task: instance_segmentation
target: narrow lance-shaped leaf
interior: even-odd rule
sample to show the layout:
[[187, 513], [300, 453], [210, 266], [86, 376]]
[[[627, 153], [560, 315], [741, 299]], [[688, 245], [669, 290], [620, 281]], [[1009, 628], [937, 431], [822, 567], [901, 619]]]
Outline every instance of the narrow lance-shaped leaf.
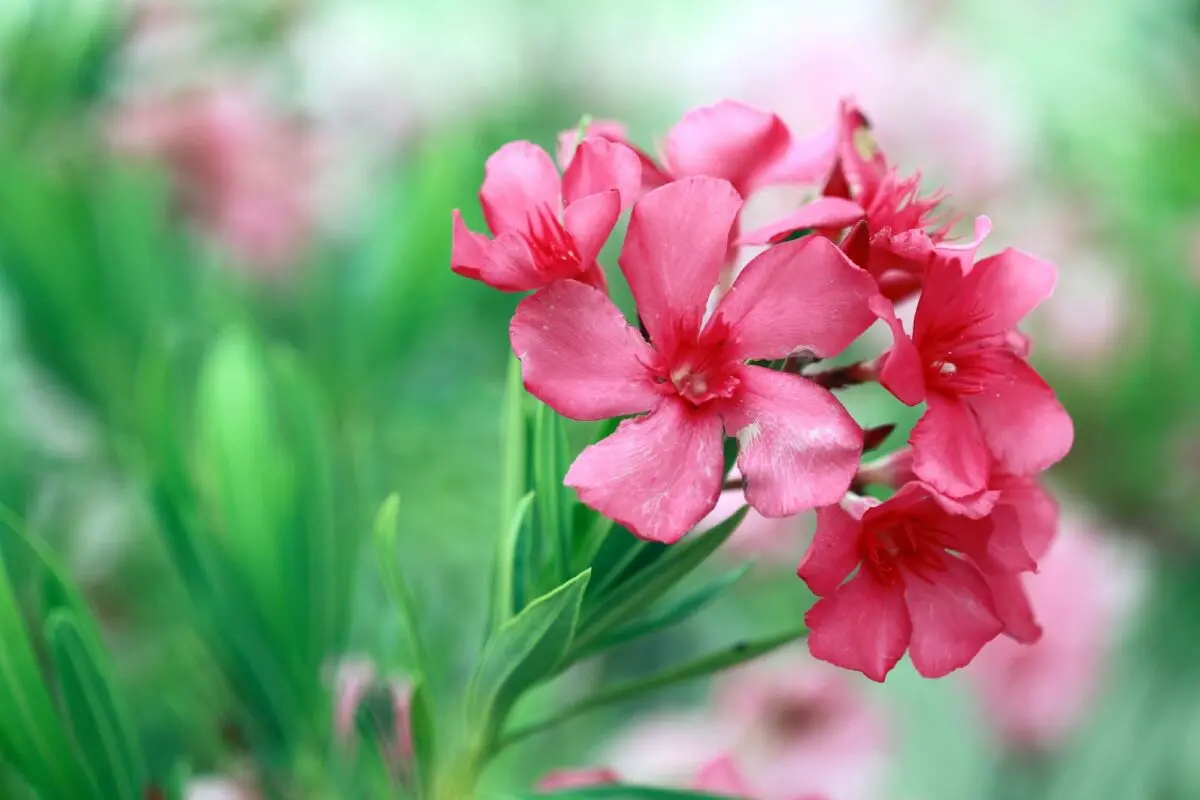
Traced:
[[62, 704], [82, 758], [102, 798], [116, 800], [141, 800], [145, 777], [135, 735], [102, 667], [102, 657], [89, 637], [82, 634], [73, 613], [60, 609], [52, 613], [45, 624], [45, 633]]
[[665, 554], [655, 562], [654, 568], [643, 570], [591, 603], [581, 623], [575, 646], [581, 652], [614, 626], [632, 621], [648, 611], [657, 600], [701, 564], [727, 540], [745, 516], [747, 508], [743, 507], [723, 522], [700, 534], [692, 533], [681, 542], [666, 548]]
[[414, 687], [411, 701], [410, 724], [416, 769], [419, 782], [426, 792], [430, 791], [433, 783], [438, 758], [436, 725], [431, 706], [428, 688], [424, 681], [418, 681]]
[[[29, 783], [48, 794], [64, 797], [89, 797], [94, 790], [89, 779], [77, 762], [75, 752], [45, 685], [17, 602], [10, 583], [2, 549], [0, 549], [0, 643], [0, 697], [5, 712], [0, 713], [0, 750]], [[6, 517], [5, 528], [11, 541], [18, 542], [22, 539]]]
[[467, 689], [468, 723], [484, 743], [488, 741], [515, 701], [524, 691], [553, 675], [568, 652], [575, 632], [583, 596], [591, 572], [584, 571], [564, 584], [530, 603], [522, 612], [503, 625], [486, 645]]
[[534, 431], [532, 448], [534, 489], [537, 494], [537, 534], [548, 556], [547, 561], [538, 572], [539, 577], [547, 573], [555, 586], [568, 575], [574, 536], [572, 507], [576, 501], [563, 481], [569, 461], [566, 432], [562, 418], [546, 405], [538, 403], [534, 418]]
[[529, 491], [516, 506], [512, 516], [507, 522], [507, 527], [499, 542], [493, 580], [493, 630], [497, 630], [523, 606], [525, 577], [529, 566], [525, 563], [526, 551], [522, 544], [522, 539], [527, 533], [535, 493]]
[[409, 648], [410, 664], [419, 680], [430, 676], [430, 667], [428, 663], [415, 600], [397, 564], [398, 551], [397, 542], [400, 501], [398, 495], [392, 494], [385, 500], [377, 514], [374, 533], [375, 551], [383, 576], [385, 585], [405, 630], [405, 635]]
[[[359, 550], [359, 539], [351, 531], [341, 530], [335, 522], [333, 459], [329, 441], [328, 416], [310, 377], [293, 353], [278, 353], [271, 360], [275, 389], [273, 394], [282, 433], [294, 463], [295, 499], [288, 513], [290, 520], [278, 534], [278, 561], [285, 593], [293, 601], [286, 607], [292, 616], [291, 634], [299, 661], [307, 675], [316, 676], [328, 655], [343, 650], [348, 627], [352, 574]], [[316, 677], [310, 679], [311, 701], [324, 702]]]
[[748, 572], [752, 565], [748, 563], [731, 570], [716, 580], [703, 585], [674, 602], [642, 619], [627, 626], [621, 627], [602, 637], [578, 658], [584, 658], [604, 650], [619, 646], [661, 631], [692, 617], [734, 585]]

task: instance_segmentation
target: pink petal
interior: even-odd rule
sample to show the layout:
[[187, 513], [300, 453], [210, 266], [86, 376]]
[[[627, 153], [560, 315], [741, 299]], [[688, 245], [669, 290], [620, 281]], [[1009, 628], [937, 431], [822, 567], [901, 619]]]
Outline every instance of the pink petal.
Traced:
[[717, 104], [690, 110], [669, 133], [664, 146], [665, 161], [669, 171], [675, 177], [702, 175], [725, 179], [744, 193], [756, 188], [757, 179], [785, 155], [790, 142], [790, 135], [785, 125], [776, 115], [760, 111], [740, 103], [726, 100]]
[[751, 791], [731, 757], [725, 756], [709, 763], [701, 768], [691, 788], [708, 793], [733, 797], [750, 797]]
[[520, 234], [509, 232], [491, 240], [466, 228], [459, 213], [456, 209], [453, 213], [454, 228], [451, 260], [452, 270], [459, 275], [479, 281], [499, 290], [512, 292], [536, 289], [545, 284], [545, 279], [537, 270], [527, 242]]
[[835, 197], [821, 197], [780, 219], [756, 229], [742, 236], [739, 243], [745, 245], [771, 244], [781, 241], [791, 234], [804, 229], [843, 228], [851, 225], [864, 217], [865, 211], [857, 204], [847, 199]]
[[862, 448], [862, 431], [838, 400], [828, 391], [799, 376], [785, 374], [757, 366], [745, 366], [740, 373], [741, 382], [732, 400], [722, 409], [727, 431], [736, 432], [741, 445], [737, 463], [746, 481], [745, 495], [748, 503], [766, 517], [780, 517], [838, 502], [847, 490], [857, 468]]
[[488, 258], [487, 247], [490, 241], [486, 236], [470, 231], [463, 220], [459, 209], [453, 209], [452, 214], [452, 242], [451, 267], [454, 272], [468, 278], [479, 279], [482, 266]]
[[675, 542], [697, 524], [716, 504], [724, 477], [723, 434], [719, 416], [699, 411], [679, 399], [664, 402], [647, 416], [623, 421], [614, 434], [584, 450], [569, 469], [564, 484], [576, 489], [583, 503], [623, 525], [640, 538], [667, 543]]
[[774, 246], [754, 258], [744, 269], [718, 306], [714, 316], [728, 323], [739, 357], [747, 359], [782, 359], [804, 348], [821, 357], [830, 357], [841, 352], [875, 321], [868, 301], [876, 294], [875, 283], [869, 274], [858, 268], [830, 241], [822, 237], [808, 237]]
[[615, 784], [620, 782], [620, 776], [611, 769], [603, 767], [557, 770], [547, 774], [538, 782], [536, 787], [538, 791], [545, 792], [577, 788]]
[[984, 645], [1002, 632], [1004, 625], [997, 616], [988, 586], [976, 570], [960, 559], [948, 555], [943, 558], [944, 571], [932, 571], [926, 576], [905, 575], [905, 597], [912, 623], [912, 638], [909, 649], [911, 659], [918, 672], [926, 678], [941, 677], [968, 664]]
[[982, 323], [983, 329], [997, 333], [1005, 333], [1014, 328], [1031, 311], [1052, 293], [1057, 277], [1057, 268], [1051, 263], [1010, 248], [975, 264], [969, 274], [962, 290], [972, 303], [977, 299], [988, 313], [987, 319]]
[[829, 176], [836, 159], [839, 136], [838, 125], [832, 125], [828, 128], [805, 138], [790, 137], [788, 146], [783, 156], [768, 167], [758, 178], [758, 184], [763, 185], [783, 183], [796, 183], [809, 184], [822, 182]]
[[[628, 136], [628, 129], [625, 124], [614, 120], [597, 119], [589, 121], [584, 131], [584, 137], [599, 137], [610, 141], [629, 145]], [[560, 168], [565, 171], [569, 166], [580, 142], [580, 132], [578, 126], [560, 132], [557, 139], [556, 159]]]
[[893, 347], [885, 354], [879, 382], [900, 400], [908, 405], [915, 405], [926, 398], [926, 387], [921, 356], [915, 345], [905, 331], [892, 302], [881, 295], [871, 298], [870, 309], [890, 328], [893, 339]]
[[1073, 422], [1052, 390], [1028, 364], [1013, 353], [997, 354], [997, 360], [1003, 364], [1003, 376], [986, 386], [984, 392], [964, 398], [977, 418], [983, 439], [1003, 472], [1018, 475], [1031, 475], [1044, 470], [1064, 457], [1073, 444]]
[[650, 192], [635, 204], [619, 262], [636, 301], [639, 316], [659, 351], [672, 352], [678, 334], [693, 335], [699, 330], [708, 298], [716, 284], [725, 256], [731, 228], [742, 205], [741, 199], [728, 182], [709, 177], [695, 177], [674, 182]]
[[1059, 524], [1059, 507], [1055, 497], [1033, 478], [1014, 476], [993, 477], [991, 485], [1000, 492], [996, 508], [992, 515], [993, 525], [997, 527], [1010, 526], [1019, 532], [1027, 552], [1034, 560], [1040, 560], [1047, 552], [1057, 532]]
[[1004, 625], [1004, 633], [1016, 641], [1026, 644], [1031, 644], [1041, 639], [1042, 629], [1037, 620], [1019, 575], [1009, 574], [989, 575], [985, 573], [984, 578], [989, 587], [998, 616]]
[[990, 468], [989, 454], [975, 417], [964, 403], [937, 393], [930, 393], [927, 398], [927, 410], [912, 431], [909, 440], [913, 450], [913, 468], [918, 477], [939, 491], [952, 497], [974, 495], [986, 489]]
[[854, 578], [840, 587], [835, 593], [820, 600], [806, 613], [805, 621], [810, 629], [808, 640], [810, 652], [816, 658], [841, 667], [858, 671], [875, 681], [882, 682], [902, 656], [913, 632], [901, 586], [890, 587], [880, 582], [867, 570], [861, 570]]
[[653, 377], [645, 365], [654, 355], [646, 342], [628, 323], [603, 292], [578, 282], [569, 280], [556, 282], [520, 302], [509, 328], [513, 351], [521, 361], [524, 384], [531, 393], [563, 415], [573, 419], [597, 420], [647, 411], [657, 406], [663, 396], [655, 390]]
[[813, 540], [798, 569], [798, 575], [817, 596], [824, 596], [833, 594], [859, 562], [859, 546], [861, 535], [861, 523], [839, 505], [831, 505], [817, 509], [817, 524]]
[[973, 238], [970, 242], [954, 243], [941, 243], [934, 249], [938, 257], [949, 259], [954, 262], [964, 274], [972, 269], [978, 250], [992, 229], [992, 223], [987, 216], [981, 215], [976, 218], [974, 225]]
[[1000, 495], [1000, 491], [991, 488], [977, 493], [957, 498], [953, 498], [932, 489], [934, 499], [947, 513], [972, 519], [980, 519], [992, 515]]
[[[563, 224], [575, 246], [585, 273], [594, 270], [599, 271], [596, 265], [596, 259], [612, 231], [620, 214], [621, 204], [618, 192], [613, 189], [585, 197], [566, 207], [563, 217]], [[600, 283], [597, 288], [604, 289], [604, 283]]]
[[479, 193], [485, 218], [494, 235], [512, 231], [520, 233], [528, 230], [530, 214], [544, 206], [549, 207], [556, 217], [561, 209], [561, 180], [549, 155], [539, 147], [527, 141], [517, 141], [504, 145], [486, 161], [484, 183]]
[[622, 206], [628, 206], [635, 199], [641, 184], [641, 166], [636, 154], [626, 146], [603, 138], [591, 137], [580, 144], [562, 177], [562, 198], [567, 207], [588, 196], [611, 190], [619, 191]]

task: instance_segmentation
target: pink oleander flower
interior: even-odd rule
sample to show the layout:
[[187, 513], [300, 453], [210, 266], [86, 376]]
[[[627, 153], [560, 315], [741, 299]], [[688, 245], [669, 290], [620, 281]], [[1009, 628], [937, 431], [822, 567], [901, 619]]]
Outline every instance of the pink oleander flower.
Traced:
[[708, 792], [732, 791], [763, 800], [792, 800], [822, 795], [839, 800], [872, 800], [877, 797], [890, 756], [889, 731], [879, 709], [868, 702], [856, 684], [857, 677], [814, 660], [800, 648], [791, 648], [726, 673], [715, 682], [709, 708], [699, 713], [661, 713], [645, 718], [620, 735], [608, 751], [609, 760], [628, 783], [688, 786]]
[[840, 107], [836, 163], [820, 197], [778, 221], [752, 231], [741, 239], [745, 244], [772, 244], [782, 241], [807, 228], [835, 239], [845, 228], [857, 225], [862, 244], [853, 260], [876, 278], [884, 296], [896, 302], [920, 290], [926, 267], [938, 246], [944, 242], [954, 221], [939, 208], [946, 195], [940, 191], [925, 197], [920, 196], [920, 173], [904, 178], [890, 165], [871, 137], [866, 118], [854, 104], [844, 100]]
[[971, 267], [957, 258], [934, 258], [916, 310], [911, 339], [890, 309], [877, 302], [876, 309], [892, 328], [895, 342], [883, 362], [879, 380], [900, 400], [912, 406], [924, 400], [928, 408], [910, 435], [914, 472], [923, 481], [952, 498], [973, 495], [986, 489], [991, 472], [1022, 476], [1037, 474], [1067, 455], [1073, 440], [1073, 423], [1053, 391], [1027, 363], [1028, 341], [1015, 330], [1018, 322], [1052, 292], [1057, 272], [1052, 264], [1010, 248]]
[[582, 502], [621, 523], [643, 539], [675, 542], [715, 507], [724, 478], [723, 445], [726, 432], [740, 439], [739, 468], [746, 479], [746, 501], [765, 516], [784, 516], [838, 500], [854, 475], [862, 448], [862, 431], [831, 393], [804, 378], [746, 364], [749, 359], [780, 359], [802, 348], [827, 357], [843, 350], [869, 326], [874, 282], [828, 241], [813, 237], [773, 248], [753, 259], [707, 321], [704, 309], [722, 268], [728, 236], [743, 202], [728, 181], [698, 176], [656, 188], [635, 205], [619, 263], [631, 289], [649, 342], [632, 327], [604, 293], [578, 281], [560, 281], [521, 301], [509, 330], [527, 390], [566, 417], [587, 421], [640, 413], [644, 415], [623, 421], [613, 435], [583, 451], [569, 469], [564, 483], [576, 489]]
[[996, 640], [985, 647], [966, 672], [979, 695], [988, 720], [1011, 746], [1024, 749], [1038, 749], [1056, 745], [1081, 721], [1102, 679], [1108, 653], [1120, 635], [1120, 623], [1138, 594], [1141, 572], [1138, 561], [1103, 534], [1092, 520], [1069, 513], [1044, 559], [1040, 561], [1038, 573], [1021, 577], [1038, 610], [1044, 636], [1033, 645], [1021, 645], [1014, 641]]
[[394, 765], [404, 767], [411, 761], [414, 752], [411, 728], [411, 685], [406, 681], [394, 678], [382, 679], [373, 663], [362, 659], [347, 659], [338, 664], [335, 679], [334, 729], [339, 741], [346, 746], [352, 746], [357, 739], [356, 718], [361, 707], [378, 693], [388, 707], [393, 726], [387, 748], [387, 755]]
[[457, 209], [453, 213], [452, 270], [506, 292], [539, 289], [560, 280], [573, 279], [603, 290], [607, 282], [596, 258], [616, 223], [624, 205], [636, 195], [641, 169], [636, 155], [625, 146], [598, 137], [586, 140], [560, 178], [547, 152], [527, 141], [506, 144], [488, 159], [479, 199], [493, 240], [468, 230]]
[[[843, 505], [818, 509], [817, 534], [797, 573], [821, 599], [806, 614], [809, 648], [815, 657], [862, 673], [881, 682], [907, 650], [917, 671], [925, 677], [941, 677], [968, 664], [984, 645], [1011, 626], [1026, 637], [1033, 622], [1028, 602], [1018, 588], [1014, 594], [1006, 577], [1037, 568], [1015, 525], [999, 524], [989, 517], [974, 519], [949, 512], [929, 486], [915, 481], [904, 486], [885, 502], [848, 495]], [[1001, 591], [993, 591], [993, 581], [1000, 581]]]
[[[933, 498], [947, 513], [979, 519], [985, 517], [1000, 534], [991, 536], [990, 547], [1020, 546], [1030, 559], [1037, 563], [1050, 547], [1058, 527], [1059, 513], [1057, 500], [1034, 478], [993, 473], [989, 478], [987, 488], [975, 495], [953, 499], [935, 491]], [[1028, 644], [1039, 640], [1041, 631], [1022, 583], [1023, 575], [1007, 571], [992, 571], [981, 573], [997, 600], [996, 611], [1005, 626], [1004, 634], [1016, 641]], [[912, 448], [905, 448], [860, 469], [856, 480], [898, 488], [918, 479], [913, 470]], [[1019, 549], [1004, 558], [1022, 561], [1023, 557]]]
[[227, 85], [164, 98], [132, 103], [121, 109], [110, 130], [116, 147], [130, 153], [160, 160], [173, 172], [183, 210], [208, 234], [249, 266], [269, 270], [280, 270], [296, 262], [314, 231], [316, 211], [311, 191], [317, 164], [316, 140], [299, 126], [273, 113], [263, 98], [246, 87]]
[[[831, 130], [805, 139], [796, 138], [778, 116], [730, 99], [688, 111], [666, 136], [660, 162], [628, 142], [626, 126], [611, 120], [590, 121], [584, 132], [586, 138], [601, 138], [625, 144], [636, 150], [641, 164], [642, 190], [648, 191], [676, 179], [695, 176], [706, 176], [728, 180], [744, 198], [767, 185], [782, 183], [813, 183], [824, 179], [833, 162], [835, 138]], [[566, 167], [574, 156], [579, 132], [571, 130], [560, 133], [558, 153], [559, 163]]]

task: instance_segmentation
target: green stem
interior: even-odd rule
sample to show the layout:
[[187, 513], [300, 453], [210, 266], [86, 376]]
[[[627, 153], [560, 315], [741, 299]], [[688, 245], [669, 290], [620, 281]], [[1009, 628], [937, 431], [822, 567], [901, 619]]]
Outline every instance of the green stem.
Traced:
[[720, 651], [646, 677], [616, 685], [579, 701], [550, 717], [515, 729], [500, 737], [491, 751], [493, 755], [520, 741], [601, 707], [635, 698], [669, 686], [703, 677], [761, 656], [807, 634], [806, 628], [755, 642], [740, 642]]

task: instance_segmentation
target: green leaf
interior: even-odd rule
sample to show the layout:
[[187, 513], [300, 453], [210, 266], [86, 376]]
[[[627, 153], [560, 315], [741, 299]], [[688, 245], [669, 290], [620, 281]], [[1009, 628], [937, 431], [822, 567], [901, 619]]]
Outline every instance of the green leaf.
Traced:
[[742, 642], [695, 660], [640, 678], [612, 686], [566, 707], [551, 717], [516, 729], [501, 736], [497, 750], [598, 708], [633, 699], [668, 687], [714, 674], [762, 656], [807, 634], [807, 629], [802, 629], [756, 641]]
[[[549, 556], [546, 566], [555, 586], [565, 578], [570, 564], [574, 533], [571, 509], [575, 501], [571, 493], [562, 483], [569, 462], [567, 438], [562, 418], [545, 404], [538, 403], [534, 416], [532, 456], [534, 481], [533, 487], [537, 497], [537, 535]], [[542, 570], [538, 569], [538, 577], [542, 577]]]
[[245, 579], [257, 605], [262, 609], [280, 641], [290, 635], [292, 598], [285, 593], [279, 565], [280, 539], [290, 523], [288, 514], [297, 498], [296, 485], [298, 468], [284, 446], [267, 360], [257, 340], [247, 332], [236, 328], [225, 331], [205, 359], [197, 388], [197, 436], [196, 455], [198, 486], [221, 544]]
[[102, 655], [88, 635], [82, 633], [73, 612], [58, 610], [51, 613], [45, 624], [45, 634], [62, 705], [83, 759], [102, 798], [117, 800], [141, 800], [145, 779], [145, 772], [134, 731], [112, 688]]
[[425, 791], [429, 792], [434, 780], [438, 755], [436, 725], [430, 701], [427, 685], [422, 681], [418, 681], [414, 687], [412, 696], [410, 717], [411, 733], [418, 779]]
[[58, 797], [92, 797], [94, 791], [87, 776], [79, 767], [69, 738], [61, 723], [54, 704], [42, 680], [41, 671], [10, 584], [3, 557], [0, 553], [0, 643], [0, 695], [5, 711], [0, 716], [0, 750], [29, 783], [45, 793]]
[[467, 689], [467, 712], [471, 729], [487, 743], [504, 719], [512, 705], [523, 692], [553, 675], [568, 652], [576, 629], [583, 597], [591, 572], [584, 571], [557, 588], [533, 601], [519, 614], [504, 624], [486, 644]]
[[585, 658], [604, 650], [623, 645], [637, 639], [656, 633], [690, 618], [734, 585], [748, 572], [753, 564], [747, 563], [728, 572], [718, 579], [698, 588], [666, 607], [633, 624], [619, 628], [602, 637], [587, 651], [579, 654], [578, 658]]
[[530, 515], [535, 493], [529, 492], [515, 505], [513, 514], [508, 521], [508, 528], [500, 539], [495, 569], [493, 607], [493, 630], [497, 630], [523, 607], [525, 581], [528, 568], [525, 549], [522, 545], [523, 536], [528, 535]]
[[501, 440], [503, 451], [501, 520], [508, 525], [513, 518], [517, 508], [529, 490], [527, 483], [527, 431], [528, 423], [525, 408], [527, 395], [523, 386], [520, 361], [514, 357], [509, 359], [501, 432]]
[[575, 503], [575, 518], [574, 529], [578, 532], [582, 532], [574, 548], [572, 569], [578, 571], [593, 565], [610, 534], [616, 526], [612, 520], [580, 503]]
[[404, 625], [406, 638], [410, 648], [410, 663], [418, 681], [428, 676], [430, 667], [428, 662], [414, 598], [396, 563], [399, 508], [400, 503], [398, 495], [392, 494], [383, 503], [376, 517], [375, 536], [376, 556], [383, 574], [385, 586]]
[[310, 701], [324, 705], [324, 695], [316, 678], [329, 654], [343, 651], [348, 630], [354, 570], [362, 537], [340, 528], [335, 519], [334, 459], [330, 444], [329, 414], [312, 379], [293, 352], [277, 352], [271, 358], [274, 406], [286, 451], [293, 464], [293, 503], [285, 511], [288, 520], [275, 535], [278, 549], [275, 559], [280, 571], [289, 622], [285, 634], [291, 641], [297, 668], [309, 677]]
[[726, 541], [741, 522], [747, 511], [747, 507], [743, 507], [725, 521], [700, 534], [692, 533], [680, 542], [666, 548], [666, 553], [655, 561], [653, 567], [641, 570], [592, 602], [583, 617], [575, 645], [576, 651], [580, 653], [614, 627], [632, 622], [644, 614], [665, 594], [699, 566]]

